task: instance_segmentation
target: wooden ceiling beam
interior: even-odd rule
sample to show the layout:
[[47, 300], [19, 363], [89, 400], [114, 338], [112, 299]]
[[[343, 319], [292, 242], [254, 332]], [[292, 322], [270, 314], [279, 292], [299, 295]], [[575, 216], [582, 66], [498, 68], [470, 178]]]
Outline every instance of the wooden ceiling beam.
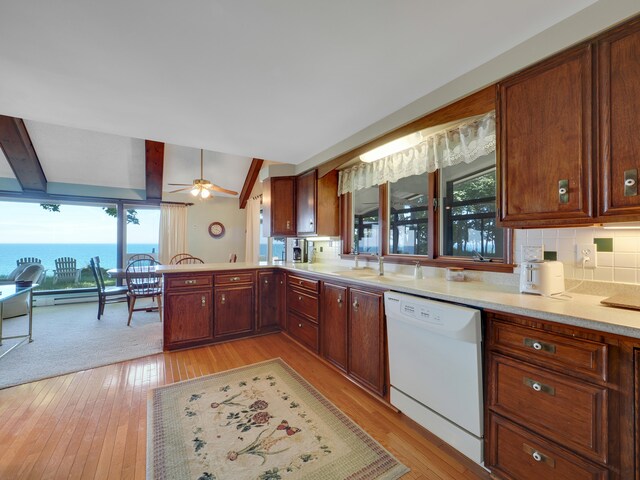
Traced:
[[2, 115], [0, 115], [0, 146], [22, 189], [26, 191], [46, 192], [47, 184], [47, 180], [36, 152], [33, 146], [25, 125], [23, 119]]
[[165, 143], [159, 142], [149, 140], [145, 140], [145, 158], [146, 198], [148, 200], [162, 200], [163, 176], [164, 149]]
[[259, 172], [262, 167], [264, 160], [255, 158], [253, 160], [249, 168], [241, 193], [239, 199], [239, 208], [244, 209], [258, 177]]

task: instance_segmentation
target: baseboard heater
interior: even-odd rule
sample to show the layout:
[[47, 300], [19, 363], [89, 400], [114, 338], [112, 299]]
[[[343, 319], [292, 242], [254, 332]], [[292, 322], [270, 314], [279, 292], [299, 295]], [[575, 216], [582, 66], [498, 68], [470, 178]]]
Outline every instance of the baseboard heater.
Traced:
[[98, 299], [97, 293], [95, 292], [60, 293], [39, 294], [35, 293], [33, 299], [33, 307], [49, 306], [75, 303], [96, 302]]

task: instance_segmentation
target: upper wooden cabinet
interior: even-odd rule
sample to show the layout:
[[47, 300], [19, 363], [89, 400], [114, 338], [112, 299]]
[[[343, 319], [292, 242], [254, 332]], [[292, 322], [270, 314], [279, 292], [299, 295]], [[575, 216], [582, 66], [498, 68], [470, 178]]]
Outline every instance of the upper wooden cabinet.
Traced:
[[640, 138], [636, 131], [640, 116], [640, 16], [596, 37], [588, 42], [558, 54], [502, 81], [498, 88], [498, 123], [500, 175], [500, 205], [499, 222], [506, 227], [528, 227], [561, 226], [607, 222], [640, 220], [640, 198], [637, 187], [640, 152]]
[[597, 41], [598, 88], [599, 174], [599, 213], [603, 221], [610, 221], [609, 216], [630, 220], [640, 220], [640, 198], [638, 194], [637, 179], [640, 162], [640, 137], [637, 132], [640, 121], [640, 19], [636, 19], [603, 35]]
[[498, 117], [500, 168], [500, 221], [507, 226], [531, 226], [532, 220], [538, 225], [556, 225], [566, 223], [593, 223], [591, 190], [592, 114], [592, 47], [587, 44], [555, 56], [515, 75], [500, 83], [498, 89]]
[[337, 195], [338, 177], [338, 171], [331, 171], [321, 178], [317, 178], [317, 169], [297, 177], [296, 181], [297, 231], [298, 235], [312, 235], [335, 236], [339, 235], [339, 199]]
[[288, 176], [286, 177], [274, 177], [266, 179], [263, 184], [263, 230], [265, 236], [296, 236], [295, 203], [296, 177]]

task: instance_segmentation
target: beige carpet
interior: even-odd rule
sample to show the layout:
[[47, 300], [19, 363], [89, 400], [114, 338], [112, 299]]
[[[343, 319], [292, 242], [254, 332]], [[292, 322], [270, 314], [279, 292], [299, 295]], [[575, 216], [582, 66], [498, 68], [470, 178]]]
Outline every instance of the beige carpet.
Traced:
[[409, 470], [279, 358], [269, 361], [157, 388], [150, 392], [148, 410], [147, 479], [238, 480], [346, 480], [396, 480]]
[[[0, 359], [0, 388], [29, 382], [40, 379], [78, 371], [162, 352], [162, 326], [158, 312], [135, 312], [130, 327], [127, 327], [127, 303], [106, 304], [104, 316], [100, 320], [96, 319], [97, 303], [84, 303], [33, 308], [33, 342], [22, 344]], [[28, 333], [28, 324], [27, 315], [6, 320], [3, 324], [3, 337]], [[0, 355], [17, 341], [7, 340], [0, 348]]]

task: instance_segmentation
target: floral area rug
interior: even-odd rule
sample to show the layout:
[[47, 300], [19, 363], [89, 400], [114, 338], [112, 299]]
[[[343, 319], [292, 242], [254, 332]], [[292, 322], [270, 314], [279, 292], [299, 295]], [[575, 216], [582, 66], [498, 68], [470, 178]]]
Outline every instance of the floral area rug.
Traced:
[[325, 398], [280, 358], [154, 389], [150, 392], [148, 410], [147, 479], [236, 480], [291, 480], [298, 479], [321, 480], [395, 480], [409, 470]]

